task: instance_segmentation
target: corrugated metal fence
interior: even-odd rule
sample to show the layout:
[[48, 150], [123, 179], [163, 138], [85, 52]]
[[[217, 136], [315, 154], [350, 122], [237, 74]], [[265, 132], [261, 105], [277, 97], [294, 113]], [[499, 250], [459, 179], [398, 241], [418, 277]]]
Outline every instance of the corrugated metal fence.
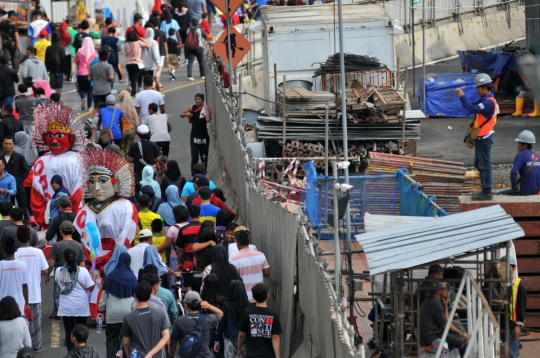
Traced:
[[536, 0], [525, 0], [526, 14], [526, 28], [527, 46], [530, 51], [537, 55], [540, 55], [540, 36], [538, 36], [540, 33], [540, 3]]
[[[277, 309], [280, 314], [283, 331], [281, 338], [283, 357], [352, 357], [345, 333], [331, 293], [327, 275], [323, 272], [306, 243], [309, 239], [305, 228], [296, 215], [285, 210], [278, 204], [266, 199], [257, 190], [250, 154], [247, 150], [243, 136], [243, 130], [231, 114], [236, 110], [230, 103], [235, 103], [235, 99], [228, 97], [228, 91], [223, 90], [215, 64], [210, 59], [205, 61], [206, 71], [206, 89], [207, 103], [213, 112], [213, 119], [210, 123], [211, 141], [208, 175], [216, 184], [220, 182], [227, 198], [227, 204], [232, 206], [239, 214], [238, 220], [250, 227], [253, 242], [266, 256], [271, 268], [271, 276], [266, 282], [271, 290], [271, 307]], [[293, 355], [292, 348], [300, 348]], [[303, 314], [296, 314], [298, 307]]]

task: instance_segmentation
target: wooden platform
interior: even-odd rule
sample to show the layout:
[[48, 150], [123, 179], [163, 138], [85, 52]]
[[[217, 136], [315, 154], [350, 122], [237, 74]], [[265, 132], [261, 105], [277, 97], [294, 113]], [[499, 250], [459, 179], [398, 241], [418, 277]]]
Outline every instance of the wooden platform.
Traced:
[[500, 196], [494, 195], [493, 201], [471, 201], [469, 197], [463, 196], [459, 197], [459, 206], [460, 212], [468, 211], [499, 204], [523, 229], [526, 236], [514, 241], [518, 261], [519, 273], [527, 290], [527, 310], [526, 325], [530, 327], [540, 327], [540, 196], [536, 195], [532, 196]]

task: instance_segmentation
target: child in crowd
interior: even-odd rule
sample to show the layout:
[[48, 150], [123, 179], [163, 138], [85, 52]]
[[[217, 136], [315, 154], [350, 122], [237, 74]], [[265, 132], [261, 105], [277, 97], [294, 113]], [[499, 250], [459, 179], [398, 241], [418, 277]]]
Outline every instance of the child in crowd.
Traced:
[[206, 13], [202, 13], [202, 18], [200, 22], [200, 27], [207, 35], [211, 35], [211, 27], [208, 21], [208, 16]]
[[63, 178], [59, 175], [54, 175], [50, 182], [51, 186], [54, 191], [54, 193], [51, 199], [48, 203], [49, 215], [46, 215], [46, 223], [50, 223], [54, 218], [60, 214], [59, 208], [57, 203], [57, 199], [62, 196], [67, 196], [67, 191], [63, 185]]
[[179, 59], [180, 49], [184, 46], [178, 42], [175, 38], [175, 31], [172, 27], [168, 32], [167, 45], [169, 58], [168, 61], [167, 66], [170, 80], [173, 81], [176, 79], [175, 73], [179, 66]]

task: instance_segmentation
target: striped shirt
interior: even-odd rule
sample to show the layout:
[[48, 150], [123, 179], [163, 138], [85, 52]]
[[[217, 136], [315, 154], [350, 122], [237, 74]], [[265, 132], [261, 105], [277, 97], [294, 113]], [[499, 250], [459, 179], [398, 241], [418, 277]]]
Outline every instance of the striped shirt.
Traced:
[[248, 248], [244, 248], [230, 258], [230, 263], [235, 266], [244, 283], [246, 292], [251, 303], [256, 301], [253, 300], [251, 290], [256, 284], [263, 283], [263, 269], [269, 268], [269, 265], [264, 254], [261, 252]]
[[201, 211], [200, 213], [199, 220], [201, 223], [205, 221], [210, 220], [214, 223], [215, 226], [216, 222], [216, 218], [217, 214], [221, 209], [211, 204], [201, 204], [200, 207]]

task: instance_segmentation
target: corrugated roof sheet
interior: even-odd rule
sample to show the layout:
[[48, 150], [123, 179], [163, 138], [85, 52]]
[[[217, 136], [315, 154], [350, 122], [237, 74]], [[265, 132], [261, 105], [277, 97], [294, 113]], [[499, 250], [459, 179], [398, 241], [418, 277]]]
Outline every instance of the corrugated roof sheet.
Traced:
[[[261, 18], [266, 24], [275, 25], [328, 24], [332, 24], [337, 23], [338, 12], [337, 7], [331, 4], [326, 5], [306, 6], [289, 6], [285, 7], [279, 6], [265, 6], [261, 7]], [[390, 19], [389, 15], [387, 14], [382, 6], [378, 4], [347, 4], [343, 6], [343, 22], [346, 23], [367, 21], [371, 21], [375, 19]]]
[[512, 217], [508, 215], [500, 205], [475, 210], [443, 217], [424, 222], [410, 224], [394, 228], [358, 235], [354, 238], [362, 245], [368, 261], [371, 275], [411, 268], [421, 265], [492, 245], [515, 239], [524, 236], [524, 232]]

